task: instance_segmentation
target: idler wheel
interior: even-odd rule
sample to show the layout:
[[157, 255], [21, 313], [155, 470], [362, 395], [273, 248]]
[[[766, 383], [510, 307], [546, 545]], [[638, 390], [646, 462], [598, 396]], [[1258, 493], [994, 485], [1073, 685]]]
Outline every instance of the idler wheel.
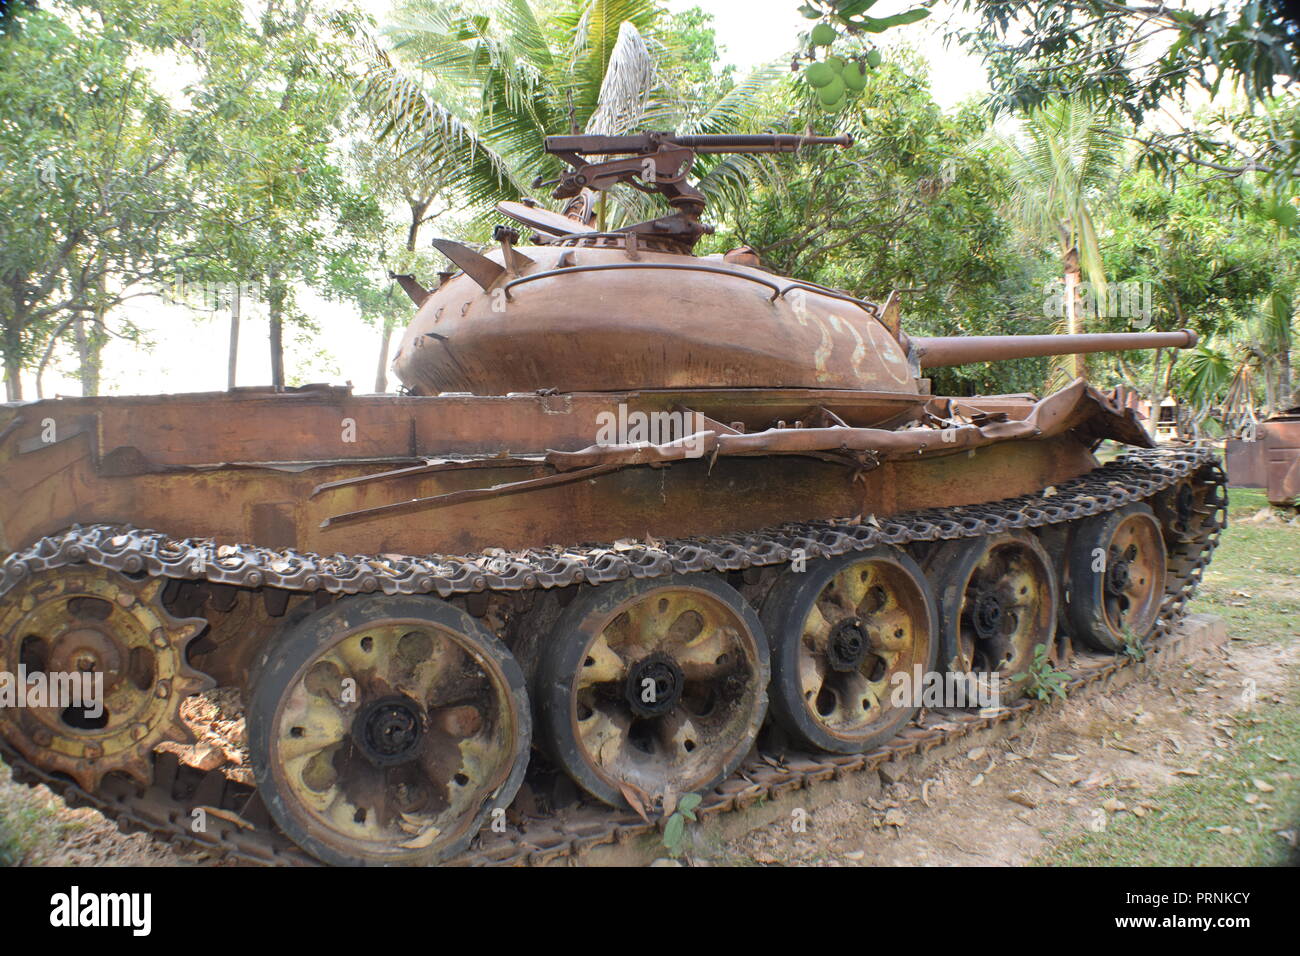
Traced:
[[1171, 487], [1154, 496], [1150, 503], [1168, 541], [1188, 542], [1212, 529], [1216, 522], [1217, 511], [1227, 505], [1221, 490], [1189, 476], [1181, 479]]
[[976, 676], [966, 685], [967, 705], [973, 707], [982, 694], [992, 695], [992, 675], [997, 675], [997, 697], [1002, 704], [1024, 696], [1026, 679], [1038, 647], [1045, 646], [1050, 651], [1055, 634], [1060, 590], [1052, 560], [1034, 534], [1016, 530], [947, 543], [932, 555], [926, 567], [937, 589], [940, 618], [940, 661], [949, 673]]
[[893, 736], [920, 709], [909, 702], [901, 707], [892, 700], [895, 674], [913, 677], [918, 667], [923, 674], [933, 669], [937, 645], [934, 603], [928, 582], [914, 561], [896, 548], [884, 546], [809, 564], [805, 572], [785, 571], [767, 595], [760, 613], [772, 643], [772, 711], [774, 720], [803, 745], [838, 753], [865, 752]]
[[289, 623], [256, 662], [248, 713], [249, 741], [258, 788], [273, 818], [294, 841], [324, 862], [339, 865], [428, 865], [453, 855], [466, 847], [494, 809], [509, 805], [522, 781], [529, 753], [531, 719], [521, 671], [507, 648], [467, 613], [433, 596], [359, 595], [343, 599]]
[[[0, 610], [0, 667], [15, 689], [20, 673], [28, 678], [26, 706], [0, 706], [0, 735], [37, 767], [70, 776], [82, 789], [93, 793], [106, 773], [124, 773], [142, 785], [152, 783], [151, 751], [162, 742], [190, 743], [194, 738], [178, 714], [183, 698], [212, 687], [212, 681], [186, 664], [186, 647], [206, 627], [202, 619], [173, 617], [161, 604], [162, 579], [134, 579], [110, 570], [86, 566], [74, 566], [34, 574], [7, 594]], [[96, 687], [102, 687], [102, 699], [96, 699]], [[49, 695], [36, 696], [42, 685]]]
[[1167, 552], [1162, 530], [1151, 508], [1145, 504], [1135, 504], [1081, 521], [1074, 533], [1069, 550], [1066, 616], [1072, 634], [1098, 650], [1117, 652], [1124, 650], [1127, 638], [1144, 641], [1155, 628], [1164, 596], [1167, 565]]
[[753, 743], [767, 710], [768, 650], [761, 622], [739, 593], [714, 577], [699, 574], [628, 580], [595, 587], [584, 587], [558, 618], [545, 645], [536, 687], [539, 726], [550, 754], [585, 791], [610, 805], [625, 805], [625, 790], [650, 803], [670, 790], [678, 794], [707, 791], [735, 770]]

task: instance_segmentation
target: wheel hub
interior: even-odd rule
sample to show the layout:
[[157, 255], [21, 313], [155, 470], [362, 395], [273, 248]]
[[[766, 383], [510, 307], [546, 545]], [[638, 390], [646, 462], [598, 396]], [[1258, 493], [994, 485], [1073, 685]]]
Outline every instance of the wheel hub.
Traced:
[[986, 640], [998, 635], [1001, 631], [1005, 611], [1001, 597], [994, 591], [986, 590], [976, 594], [971, 613], [971, 623], [980, 639]]
[[625, 690], [626, 699], [634, 712], [643, 717], [656, 717], [672, 712], [681, 696], [684, 682], [683, 672], [676, 662], [667, 654], [656, 652], [644, 658], [629, 669]]
[[397, 695], [382, 698], [366, 704], [358, 714], [353, 723], [352, 734], [354, 741], [369, 761], [377, 766], [393, 766], [406, 762], [416, 751], [423, 732], [422, 711], [415, 702], [404, 696]]
[[869, 648], [869, 640], [863, 623], [855, 616], [838, 621], [834, 626], [828, 643], [827, 662], [834, 671], [844, 673], [857, 672]]
[[1106, 585], [1109, 592], [1115, 594], [1122, 593], [1128, 588], [1130, 581], [1130, 562], [1124, 558], [1110, 560], [1107, 568]]

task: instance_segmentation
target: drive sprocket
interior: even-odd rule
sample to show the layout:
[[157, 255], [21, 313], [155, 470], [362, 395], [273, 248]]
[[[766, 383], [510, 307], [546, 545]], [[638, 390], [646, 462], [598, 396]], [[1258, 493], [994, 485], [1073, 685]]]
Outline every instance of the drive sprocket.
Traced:
[[213, 687], [212, 680], [186, 664], [186, 647], [206, 626], [201, 618], [178, 619], [165, 610], [159, 598], [166, 582], [160, 579], [136, 579], [106, 569], [82, 565], [43, 571], [26, 579], [8, 595], [0, 610], [0, 669], [9, 685], [0, 696], [0, 735], [34, 764], [49, 772], [66, 774], [87, 792], [93, 792], [106, 774], [120, 771], [146, 787], [151, 781], [151, 752], [164, 740], [188, 744], [194, 739], [179, 714], [182, 699]]

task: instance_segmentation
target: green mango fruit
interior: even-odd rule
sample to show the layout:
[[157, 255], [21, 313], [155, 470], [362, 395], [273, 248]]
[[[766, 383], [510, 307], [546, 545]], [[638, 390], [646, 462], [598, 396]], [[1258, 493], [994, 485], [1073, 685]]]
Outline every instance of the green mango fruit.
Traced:
[[831, 82], [818, 89], [817, 93], [821, 101], [825, 105], [832, 105], [843, 99], [845, 92], [845, 85], [843, 80], [837, 75], [832, 78]]
[[867, 64], [873, 69], [879, 67], [882, 61], [882, 56], [878, 50], [872, 49], [867, 53], [866, 58]]
[[825, 62], [838, 74], [843, 71], [846, 61], [841, 57], [832, 55], [828, 57]]
[[841, 75], [846, 87], [853, 91], [860, 91], [864, 89], [866, 84], [866, 72], [862, 64], [857, 62], [849, 62], [845, 67]]
[[819, 23], [811, 30], [811, 39], [813, 44], [817, 46], [828, 46], [832, 44], [837, 37], [837, 33], [831, 25], [826, 23]]
[[824, 87], [836, 77], [835, 70], [826, 63], [820, 62], [814, 62], [806, 67], [804, 72], [807, 80], [813, 87], [818, 88]]

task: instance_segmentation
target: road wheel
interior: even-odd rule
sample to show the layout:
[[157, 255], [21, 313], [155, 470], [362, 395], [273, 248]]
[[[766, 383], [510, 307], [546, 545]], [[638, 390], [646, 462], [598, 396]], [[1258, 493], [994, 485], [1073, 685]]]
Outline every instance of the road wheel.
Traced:
[[1034, 535], [1022, 530], [1005, 532], [949, 542], [932, 557], [927, 567], [939, 593], [941, 662], [950, 674], [978, 675], [974, 686], [978, 693], [992, 696], [991, 675], [997, 675], [997, 695], [1003, 703], [1018, 698], [1025, 692], [1025, 681], [1039, 647], [1052, 648], [1058, 609], [1058, 586], [1052, 560]]
[[1150, 507], [1144, 504], [1135, 504], [1081, 521], [1072, 539], [1069, 556], [1069, 593], [1066, 611], [1072, 634], [1099, 650], [1118, 652], [1124, 650], [1127, 640], [1144, 641], [1156, 626], [1165, 590], [1167, 554], [1162, 531]]
[[520, 786], [528, 759], [531, 723], [522, 674], [510, 652], [474, 618], [450, 604], [430, 596], [360, 595], [339, 600], [292, 623], [263, 653], [256, 666], [248, 713], [249, 738], [257, 784], [274, 819], [295, 842], [325, 862], [338, 865], [429, 865], [463, 850], [493, 811], [507, 806]]
[[761, 622], [739, 593], [713, 576], [698, 574], [629, 580], [583, 589], [559, 616], [545, 649], [536, 691], [540, 725], [550, 754], [585, 791], [613, 806], [635, 801], [650, 805], [668, 793], [706, 792], [734, 771], [752, 746], [767, 709], [768, 649]]
[[937, 648], [934, 601], [924, 574], [912, 559], [894, 548], [880, 547], [810, 564], [805, 572], [785, 571], [765, 599], [761, 615], [772, 643], [772, 708], [774, 720], [803, 745], [838, 753], [863, 752], [894, 736], [919, 710], [908, 693], [906, 705], [894, 704], [895, 677], [905, 677], [911, 687], [918, 669], [923, 675], [933, 670]]

